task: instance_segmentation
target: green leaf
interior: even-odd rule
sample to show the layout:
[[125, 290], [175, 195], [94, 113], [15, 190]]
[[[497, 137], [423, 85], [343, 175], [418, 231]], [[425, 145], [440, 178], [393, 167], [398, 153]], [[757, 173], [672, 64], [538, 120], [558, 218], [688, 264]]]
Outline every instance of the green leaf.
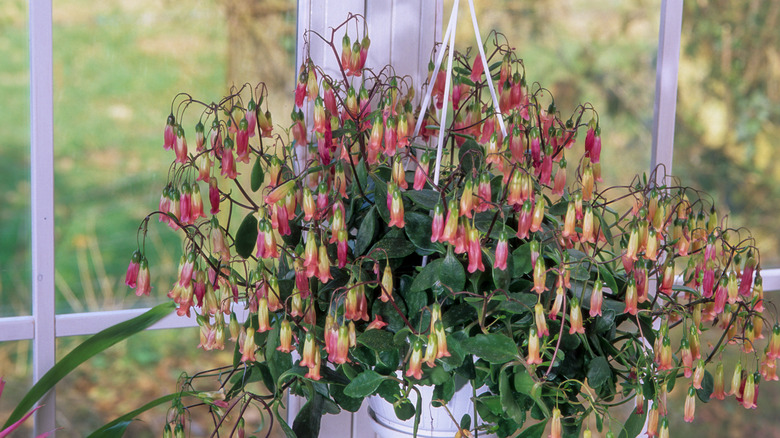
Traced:
[[600, 213], [594, 210], [593, 213], [598, 219], [605, 238], [607, 242], [610, 246], [614, 246], [614, 242], [611, 230], [609, 226], [606, 221]]
[[409, 239], [423, 254], [427, 254], [435, 252], [444, 253], [444, 247], [441, 243], [435, 242], [431, 242], [432, 218], [428, 215], [415, 212], [406, 212], [405, 217], [405, 225], [404, 229]]
[[432, 287], [435, 283], [439, 276], [440, 268], [443, 259], [437, 259], [428, 263], [417, 275], [414, 279], [410, 288], [410, 291], [423, 291]]
[[481, 146], [471, 139], [468, 139], [459, 147], [459, 162], [464, 173], [469, 177], [472, 173], [472, 169], [479, 168], [479, 164], [484, 160], [484, 152]]
[[373, 393], [387, 377], [379, 374], [372, 370], [366, 370], [361, 373], [346, 386], [344, 390], [344, 394], [351, 397], [360, 398], [365, 397]]
[[541, 438], [546, 428], [547, 420], [540, 421], [541, 422], [528, 427], [523, 432], [519, 434], [516, 438]]
[[389, 232], [388, 235], [386, 235], [374, 245], [370, 252], [381, 251], [381, 254], [375, 254], [374, 257], [383, 258], [403, 258], [415, 252], [415, 245], [403, 236], [391, 236]]
[[531, 396], [533, 391], [533, 388], [535, 383], [532, 377], [528, 373], [525, 367], [520, 366], [516, 366], [514, 370], [514, 386], [515, 390], [523, 394]]
[[442, 260], [439, 272], [439, 279], [442, 284], [448, 286], [452, 291], [457, 292], [462, 291], [465, 286], [466, 278], [465, 271], [461, 262], [455, 257], [451, 247], [447, 253], [446, 257]]
[[414, 407], [409, 399], [404, 399], [394, 406], [394, 410], [396, 415], [399, 419], [404, 421], [409, 419], [415, 416], [416, 411]]
[[286, 438], [297, 438], [295, 433], [290, 427], [285, 420], [279, 413], [279, 408], [280, 404], [276, 404], [274, 411], [275, 416], [281, 428], [284, 433]]
[[258, 222], [253, 212], [249, 212], [243, 220], [238, 229], [235, 236], [235, 249], [238, 254], [245, 259], [249, 258], [256, 246], [258, 231]]
[[606, 359], [602, 356], [598, 356], [590, 362], [587, 374], [588, 381], [591, 387], [597, 390], [605, 383], [612, 378], [612, 372]]
[[702, 382], [702, 388], [696, 390], [698, 398], [703, 402], [706, 403], [710, 401], [711, 395], [714, 389], [714, 380], [712, 375], [706, 369]]
[[370, 245], [374, 238], [376, 231], [376, 226], [377, 220], [375, 207], [371, 207], [366, 214], [361, 223], [358, 232], [355, 243], [354, 254], [356, 256], [362, 255]]
[[527, 242], [518, 247], [512, 254], [513, 264], [513, 274], [514, 278], [518, 278], [529, 273], [532, 269], [531, 258], [531, 245]]
[[344, 394], [344, 387], [340, 385], [334, 384], [329, 385], [330, 390], [330, 394], [340, 407], [347, 411], [352, 412], [357, 412], [360, 408], [362, 404], [363, 398], [358, 398], [350, 397]]
[[526, 413], [518, 404], [515, 398], [515, 390], [511, 387], [508, 374], [508, 368], [504, 368], [500, 373], [499, 382], [499, 391], [501, 403], [509, 416], [521, 426], [524, 424]]
[[297, 438], [317, 438], [319, 435], [321, 419], [323, 415], [324, 398], [319, 392], [315, 392], [310, 399], [300, 410], [293, 423], [292, 430]]
[[475, 355], [491, 363], [504, 363], [516, 359], [518, 355], [517, 347], [514, 341], [510, 338], [502, 334], [492, 333], [488, 334], [479, 334], [461, 341], [461, 345], [466, 352]]
[[156, 399], [148, 403], [137, 409], [127, 413], [106, 424], [100, 428], [91, 433], [87, 438], [109, 438], [121, 436], [129, 425], [138, 415], [151, 409], [179, 398], [186, 396], [194, 395], [194, 392], [177, 392]]
[[638, 416], [634, 411], [632, 411], [619, 435], [619, 438], [635, 438], [641, 433], [645, 423], [646, 416], [646, 412]]
[[33, 407], [35, 403], [39, 400], [63, 378], [81, 364], [92, 357], [119, 342], [149, 327], [171, 313], [176, 305], [171, 301], [156, 306], [141, 315], [108, 328], [92, 336], [80, 344], [51, 368], [23, 397], [7, 420], [3, 427], [5, 429], [18, 420]]
[[359, 336], [356, 341], [374, 351], [385, 351], [398, 349], [393, 344], [393, 334], [385, 330], [375, 329], [365, 331]]
[[[448, 403], [452, 398], [455, 391], [455, 386], [454, 381], [451, 377], [443, 383], [435, 386], [433, 392], [432, 400], [443, 400]], [[441, 404], [436, 403], [437, 407]]]
[[609, 288], [613, 293], [618, 293], [619, 289], [616, 282], [614, 277], [607, 268], [602, 265], [599, 265], [599, 273], [603, 281], [605, 286]]
[[412, 200], [413, 203], [422, 207], [428, 210], [433, 210], [438, 201], [441, 199], [441, 195], [437, 191], [429, 189], [424, 189], [420, 190], [410, 190], [404, 193], [406, 197]]
[[251, 191], [255, 192], [260, 189], [263, 182], [264, 178], [263, 170], [261, 164], [261, 158], [259, 154], [252, 168], [251, 177]]

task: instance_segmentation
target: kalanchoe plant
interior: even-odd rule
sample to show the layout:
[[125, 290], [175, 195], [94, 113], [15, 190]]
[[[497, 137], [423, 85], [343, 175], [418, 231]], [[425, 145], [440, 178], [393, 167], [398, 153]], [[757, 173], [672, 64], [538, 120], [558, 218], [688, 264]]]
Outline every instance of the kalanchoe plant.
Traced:
[[[167, 294], [178, 304], [178, 315], [197, 314], [203, 350], [235, 348], [233, 364], [185, 380], [188, 391], [203, 377], [218, 381], [220, 390], [189, 404], [177, 402], [167, 418], [177, 429], [202, 406], [219, 429], [232, 434], [244, 429], [244, 414], [252, 404], [273, 413], [289, 436], [316, 436], [321, 414], [356, 410], [368, 395], [378, 395], [394, 405], [399, 418], [420, 417], [408, 396], [420, 386], [433, 385], [435, 399], [449, 401], [459, 376], [473, 385], [473, 402], [482, 422], [460, 421], [459, 428], [510, 436], [532, 421], [539, 437], [547, 424], [551, 437], [590, 435], [592, 429], [635, 436], [646, 421], [650, 437], [668, 433], [667, 415], [677, 413], [693, 421], [696, 402], [733, 395], [746, 408], [756, 407], [759, 380], [777, 380], [775, 364], [780, 351], [780, 325], [765, 331], [759, 253], [747, 230], [729, 228], [705, 195], [667, 180], [659, 171], [623, 186], [601, 187], [601, 128], [596, 110], [584, 104], [565, 117], [546, 88], [528, 82], [522, 61], [498, 37], [486, 57], [455, 54], [451, 95], [446, 95], [447, 72], [434, 72], [422, 87], [390, 72], [364, 69], [369, 37], [347, 33], [340, 49], [333, 37], [321, 39], [338, 54], [339, 74], [329, 75], [308, 59], [300, 66], [290, 121], [275, 131], [265, 103], [266, 87], [243, 88], [215, 103], [204, 103], [186, 94], [178, 95], [165, 125], [164, 146], [176, 153], [158, 208], [141, 223], [142, 236], [154, 215], [184, 236], [178, 279]], [[141, 246], [133, 255], [126, 282], [140, 294], [149, 294], [149, 263]], [[291, 428], [277, 413], [287, 390], [309, 399]], [[729, 345], [757, 358], [738, 364], [728, 393], [721, 356]], [[667, 406], [666, 394], [675, 384], [687, 387], [685, 406]], [[415, 97], [431, 87], [433, 98], [415, 135], [419, 112]], [[609, 407], [635, 399], [636, 408], [628, 419], [614, 417]], [[438, 151], [427, 139], [446, 129], [444, 147]], [[261, 380], [269, 391], [259, 395], [249, 383]], [[498, 108], [487, 91], [490, 80], [498, 91]], [[440, 110], [447, 105], [453, 114], [442, 127]], [[188, 149], [186, 132], [194, 127], [194, 148]], [[249, 312], [243, 324], [235, 314], [240, 308]], [[767, 348], [758, 340], [770, 335]]]

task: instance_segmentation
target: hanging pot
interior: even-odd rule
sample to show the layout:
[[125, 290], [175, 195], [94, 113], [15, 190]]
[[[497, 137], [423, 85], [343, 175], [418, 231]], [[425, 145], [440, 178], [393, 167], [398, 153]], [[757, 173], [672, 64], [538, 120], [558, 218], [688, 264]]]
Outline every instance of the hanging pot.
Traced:
[[[417, 386], [422, 398], [421, 405], [420, 421], [417, 433], [417, 438], [452, 438], [459, 431], [458, 426], [448, 414], [447, 409], [452, 413], [453, 418], [458, 421], [466, 414], [470, 415], [473, 423], [475, 412], [472, 400], [473, 390], [472, 386], [468, 382], [456, 391], [451, 399], [447, 404], [447, 408], [432, 406], [433, 386]], [[373, 396], [368, 399], [369, 405], [369, 414], [374, 432], [381, 438], [406, 438], [414, 436], [414, 417], [407, 420], [401, 420], [397, 417], [392, 404], [378, 396]], [[417, 391], [412, 391], [409, 396], [412, 405], [417, 407]], [[486, 435], [480, 434], [479, 437], [494, 437], [494, 435]]]

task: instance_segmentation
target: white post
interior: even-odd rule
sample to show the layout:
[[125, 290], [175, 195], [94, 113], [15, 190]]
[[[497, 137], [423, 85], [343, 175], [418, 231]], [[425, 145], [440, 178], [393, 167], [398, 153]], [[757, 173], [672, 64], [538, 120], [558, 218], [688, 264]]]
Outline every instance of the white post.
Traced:
[[[29, 2], [30, 62], [31, 161], [32, 283], [32, 312], [34, 320], [33, 357], [33, 379], [36, 383], [56, 362], [54, 260], [54, 183], [53, 160], [53, 103], [52, 54], [52, 0], [41, 0]], [[35, 412], [34, 431], [36, 435], [53, 430], [55, 426], [55, 395], [53, 390], [40, 401], [44, 407]]]
[[677, 91], [683, 6], [683, 0], [663, 0], [661, 8], [657, 62], [656, 85], [654, 113], [653, 141], [651, 163], [651, 170], [660, 164], [664, 164], [666, 175], [671, 174], [673, 158]]

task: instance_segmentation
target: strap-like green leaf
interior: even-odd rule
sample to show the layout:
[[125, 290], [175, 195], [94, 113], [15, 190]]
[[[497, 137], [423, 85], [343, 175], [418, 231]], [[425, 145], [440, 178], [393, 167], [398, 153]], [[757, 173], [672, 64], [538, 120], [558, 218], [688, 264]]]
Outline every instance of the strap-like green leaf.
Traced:
[[4, 428], [21, 418], [26, 412], [64, 377], [88, 359], [134, 334], [147, 328], [171, 313], [175, 306], [174, 302], [166, 302], [155, 307], [141, 315], [108, 328], [92, 336], [79, 345], [51, 368], [25, 395], [7, 420], [3, 427]]
[[88, 438], [108, 438], [122, 436], [126, 429], [137, 416], [144, 412], [163, 404], [168, 403], [173, 399], [196, 394], [192, 392], [180, 392], [166, 395], [150, 402], [137, 409], [127, 413], [96, 430], [89, 435]]

